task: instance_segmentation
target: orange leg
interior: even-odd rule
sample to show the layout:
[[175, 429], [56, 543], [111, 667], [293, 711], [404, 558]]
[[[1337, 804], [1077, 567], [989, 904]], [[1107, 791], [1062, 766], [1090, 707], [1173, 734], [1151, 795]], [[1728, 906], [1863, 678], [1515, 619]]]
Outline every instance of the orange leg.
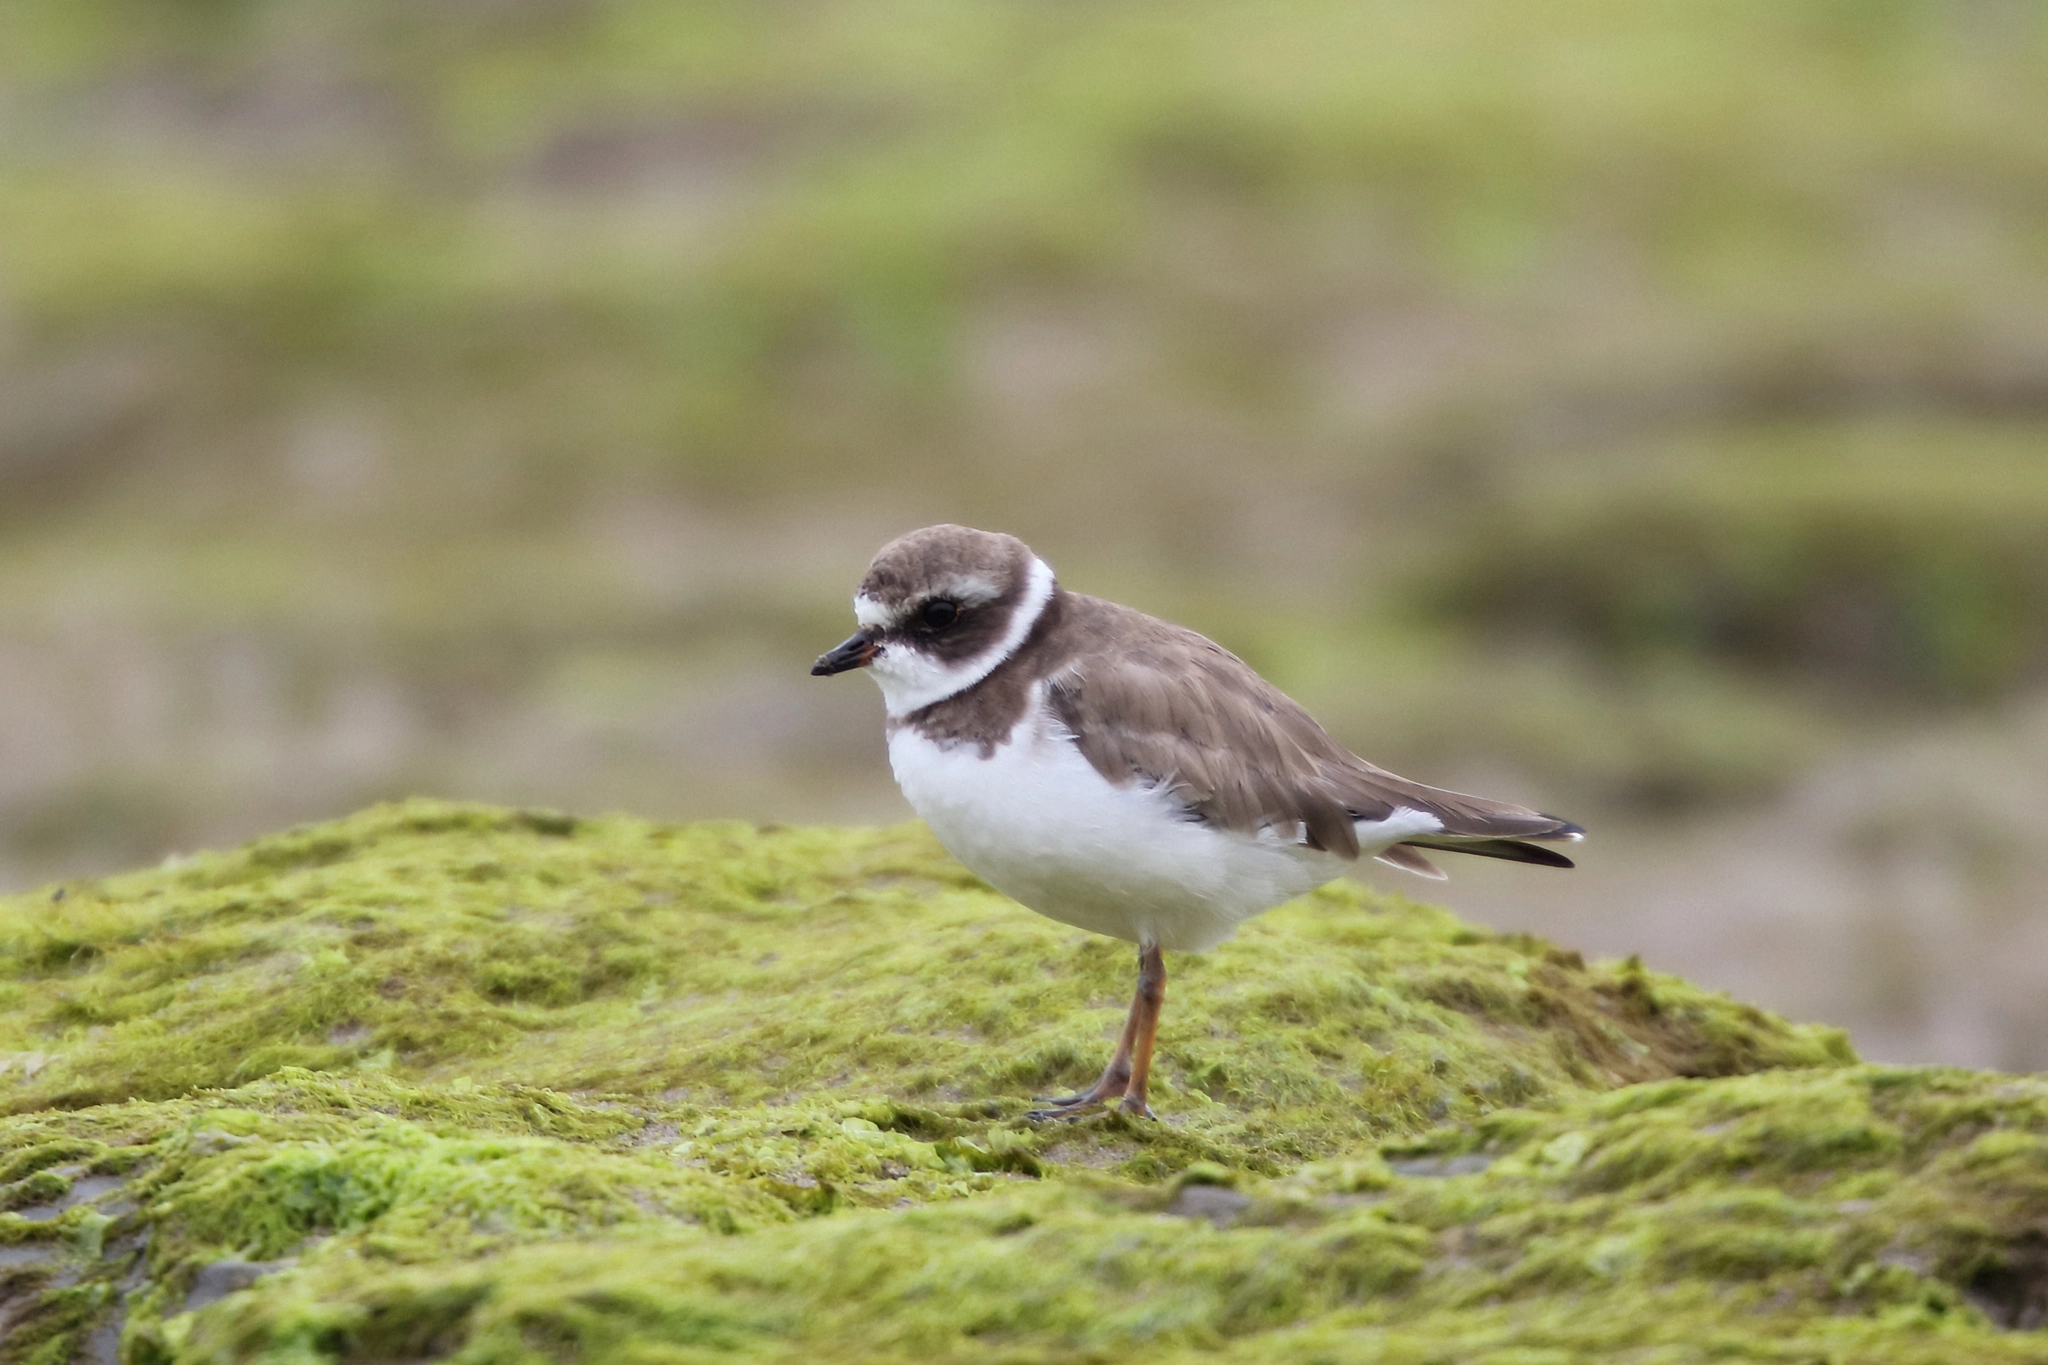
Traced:
[[1139, 979], [1131, 1016], [1134, 1035], [1128, 1082], [1120, 1105], [1125, 1113], [1141, 1117], [1153, 1117], [1146, 1101], [1149, 1076], [1159, 1019], [1165, 996], [1165, 972], [1162, 954], [1156, 946], [1141, 947]]
[[1090, 1088], [1076, 1094], [1046, 1101], [1050, 1108], [1031, 1112], [1031, 1118], [1069, 1117], [1070, 1112], [1088, 1105], [1120, 1099], [1124, 1113], [1151, 1118], [1146, 1096], [1159, 1016], [1164, 998], [1165, 972], [1160, 948], [1144, 944], [1140, 949], [1138, 985], [1119, 1044], [1104, 1072]]

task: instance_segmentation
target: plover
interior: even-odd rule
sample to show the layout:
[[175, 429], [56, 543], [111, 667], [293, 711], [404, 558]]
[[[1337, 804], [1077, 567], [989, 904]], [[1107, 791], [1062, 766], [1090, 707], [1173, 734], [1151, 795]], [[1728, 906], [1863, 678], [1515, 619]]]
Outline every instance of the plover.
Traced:
[[1118, 1046], [1098, 1081], [1036, 1115], [1067, 1115], [1104, 1101], [1146, 1118], [1148, 1077], [1165, 984], [1163, 950], [1203, 951], [1226, 939], [1241, 921], [1334, 879], [1364, 856], [1434, 879], [1443, 876], [1421, 850], [1456, 852], [1569, 869], [1569, 858], [1527, 840], [1580, 840], [1580, 826], [1528, 808], [1418, 784], [1374, 766], [1337, 744], [1306, 711], [1213, 641], [1135, 610], [1061, 588], [1051, 568], [1016, 537], [942, 524], [905, 534], [878, 551], [853, 598], [858, 631], [815, 661], [814, 676], [867, 667], [884, 695], [890, 764], [905, 796], [952, 854], [997, 889], [1048, 918], [1138, 945], [1138, 987]]

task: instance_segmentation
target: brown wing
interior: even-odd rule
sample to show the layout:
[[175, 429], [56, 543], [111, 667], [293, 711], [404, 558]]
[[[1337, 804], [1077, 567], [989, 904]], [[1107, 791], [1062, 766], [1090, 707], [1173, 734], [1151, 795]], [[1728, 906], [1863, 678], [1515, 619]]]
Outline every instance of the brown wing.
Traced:
[[1199, 820], [1244, 833], [1301, 825], [1308, 844], [1352, 859], [1360, 852], [1354, 820], [1382, 820], [1399, 807], [1427, 811], [1444, 822], [1443, 836], [1483, 839], [1495, 845], [1514, 838], [1574, 837], [1578, 827], [1529, 809], [1413, 783], [1359, 759], [1330, 737], [1303, 709], [1223, 648], [1195, 633], [1098, 599], [1067, 593], [1065, 629], [1072, 647], [1050, 680], [1050, 702], [1093, 767], [1113, 783], [1144, 782], [1168, 787]]

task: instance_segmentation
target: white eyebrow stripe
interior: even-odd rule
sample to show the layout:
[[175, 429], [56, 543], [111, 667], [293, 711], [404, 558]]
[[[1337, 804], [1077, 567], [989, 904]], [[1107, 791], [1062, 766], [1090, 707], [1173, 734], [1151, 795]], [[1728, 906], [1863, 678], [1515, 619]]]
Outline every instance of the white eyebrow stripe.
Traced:
[[[969, 607], [984, 605], [1001, 597], [1003, 592], [999, 584], [984, 576], [972, 574], [955, 574], [937, 582], [930, 596], [949, 598], [961, 605]], [[865, 629], [885, 630], [899, 624], [915, 603], [907, 603], [893, 608], [862, 594], [856, 594], [853, 600], [854, 611], [858, 624]]]
[[950, 598], [961, 605], [970, 606], [983, 605], [1002, 596], [1002, 589], [994, 581], [979, 575], [961, 574], [948, 577], [935, 586], [934, 596]]

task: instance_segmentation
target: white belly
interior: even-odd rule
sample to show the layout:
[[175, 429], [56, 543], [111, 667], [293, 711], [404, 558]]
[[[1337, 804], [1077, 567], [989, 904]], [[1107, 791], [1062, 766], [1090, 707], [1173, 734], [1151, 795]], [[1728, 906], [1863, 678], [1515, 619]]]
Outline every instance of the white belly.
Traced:
[[1179, 950], [1204, 950], [1228, 937], [1239, 922], [1336, 877], [1349, 865], [1342, 859], [1269, 834], [1253, 838], [1187, 820], [1167, 796], [1142, 786], [1115, 787], [1094, 770], [1054, 720], [1035, 704], [1010, 740], [985, 758], [976, 744], [942, 748], [905, 725], [890, 740], [891, 767], [907, 799], [954, 856], [996, 888], [1049, 918], [1114, 937]]

